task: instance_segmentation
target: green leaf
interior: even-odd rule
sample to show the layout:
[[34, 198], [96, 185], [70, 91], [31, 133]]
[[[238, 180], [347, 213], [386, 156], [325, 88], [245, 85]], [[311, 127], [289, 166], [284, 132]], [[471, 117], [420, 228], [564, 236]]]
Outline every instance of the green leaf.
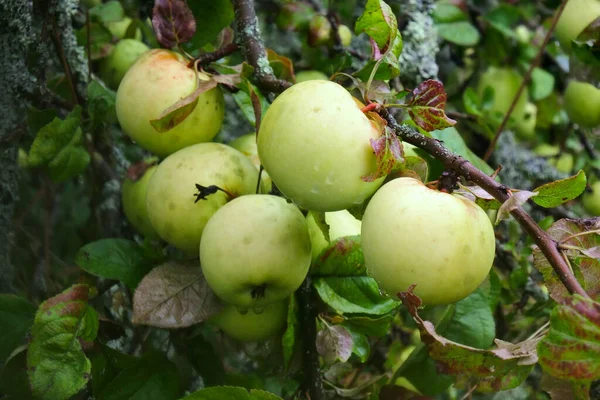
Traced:
[[[223, 363], [215, 348], [211, 342], [211, 337], [206, 333], [213, 334], [217, 333], [206, 324], [198, 325], [200, 332], [195, 332], [182, 338], [183, 335], [173, 335], [171, 336], [176, 346], [177, 351], [185, 356], [199, 376], [201, 376], [203, 381], [206, 386], [214, 386], [226, 384], [226, 373], [224, 369]], [[215, 360], [209, 363], [205, 360]]]
[[[564, 218], [554, 223], [547, 231], [552, 239], [563, 246], [562, 252], [568, 259], [576, 278], [593, 300], [600, 300], [600, 253], [600, 236], [597, 232], [600, 228], [600, 217], [587, 219], [572, 219]], [[550, 297], [558, 302], [562, 302], [570, 298], [570, 294], [540, 249], [536, 246], [533, 251], [534, 265], [543, 275], [545, 284], [548, 289]]]
[[34, 107], [30, 107], [27, 112], [27, 120], [29, 129], [32, 134], [37, 134], [39, 130], [45, 126], [53, 121], [58, 115], [57, 111], [53, 109], [39, 110]]
[[375, 41], [382, 54], [386, 52], [388, 48], [393, 42], [397, 36], [398, 30], [396, 18], [391, 9], [384, 1], [378, 0], [368, 0], [363, 13], [357, 20], [355, 26], [355, 33], [358, 35], [364, 32]]
[[342, 324], [347, 327], [348, 327], [351, 332], [358, 332], [368, 336], [381, 337], [387, 335], [391, 327], [394, 317], [392, 313], [388, 313], [381, 316], [349, 316]]
[[469, 47], [477, 45], [481, 38], [480, 34], [473, 24], [467, 21], [460, 21], [458, 22], [444, 23], [436, 24], [436, 29], [440, 37], [449, 42], [462, 46]]
[[103, 4], [96, 6], [89, 10], [89, 14], [92, 19], [102, 22], [102, 23], [122, 21], [125, 17], [124, 10], [120, 2], [115, 0], [111, 0]]
[[91, 384], [94, 395], [97, 397], [106, 386], [110, 382], [123, 370], [134, 366], [138, 360], [136, 357], [121, 353], [107, 346], [100, 344], [94, 345], [94, 351], [90, 353], [89, 357], [92, 364], [92, 375]]
[[29, 384], [27, 372], [27, 367], [26, 363], [27, 353], [26, 349], [24, 349], [12, 356], [0, 370], [0, 391], [6, 400], [16, 400], [33, 399], [33, 397]]
[[179, 378], [176, 365], [167, 359], [163, 354], [156, 352], [152, 352], [138, 360], [134, 365], [121, 371], [111, 382], [107, 384], [97, 397], [98, 400], [154, 400], [175, 399], [180, 395]]
[[181, 399], [182, 400], [281, 400], [281, 398], [271, 393], [261, 390], [252, 389], [249, 392], [245, 389], [240, 387], [224, 386], [214, 387], [199, 390]]
[[107, 88], [95, 80], [92, 80], [87, 87], [88, 95], [88, 113], [90, 116], [92, 123], [92, 130], [104, 122], [109, 123], [114, 120], [116, 111], [115, 108], [116, 96], [115, 92]]
[[488, 294], [484, 287], [479, 287], [476, 291], [464, 299], [458, 302], [453, 305], [454, 310], [453, 315], [444, 332], [445, 337], [450, 340], [469, 346], [482, 349], [486, 349], [491, 346], [495, 337], [495, 321], [489, 303]]
[[517, 36], [513, 28], [519, 21], [521, 17], [519, 9], [515, 6], [504, 4], [502, 4], [483, 16], [483, 20], [487, 21], [491, 26], [504, 35], [511, 38], [517, 39]]
[[383, 315], [389, 312], [398, 306], [398, 302], [381, 294], [378, 286], [375, 280], [369, 277], [363, 276], [356, 276], [354, 277], [319, 277], [314, 280], [314, 285], [321, 299], [328, 305], [340, 314], [349, 313], [358, 313], [370, 315]]
[[544, 371], [557, 378], [582, 383], [589, 383], [600, 378], [600, 304], [588, 298], [575, 294], [554, 309], [551, 314], [549, 332], [539, 344], [538, 349], [539, 361]]
[[33, 167], [46, 165], [56, 157], [63, 148], [76, 143], [77, 139], [81, 139], [81, 116], [82, 110], [80, 106], [76, 106], [74, 110], [63, 120], [56, 118], [38, 131], [29, 151], [29, 164]]
[[424, 395], [429, 396], [435, 396], [444, 392], [454, 381], [453, 377], [440, 372], [437, 368], [436, 363], [431, 357], [426, 346], [421, 345], [416, 348], [409, 356], [402, 366], [402, 372], [400, 376], [406, 378], [410, 383], [414, 385], [416, 389]]
[[561, 180], [545, 184], [533, 190], [539, 194], [532, 199], [535, 203], [543, 207], [548, 208], [556, 207], [566, 202], [576, 198], [585, 191], [587, 181], [586, 176], [583, 170], [580, 170], [577, 175]]
[[233, 94], [234, 99], [240, 108], [240, 109], [249, 122], [255, 127], [255, 115], [252, 101], [260, 101], [262, 115], [264, 116], [269, 106], [267, 99], [262, 94], [257, 87], [252, 84], [248, 78], [244, 78], [238, 87], [240, 90]]
[[458, 131], [453, 127], [452, 127], [441, 130], [437, 130], [430, 132], [431, 136], [444, 142], [444, 146], [453, 152], [463, 157], [472, 163], [476, 167], [490, 176], [494, 171], [491, 167], [468, 148]]
[[[90, 46], [89, 44], [90, 57], [92, 61], [95, 61], [105, 57], [111, 53], [114, 47], [112, 42], [113, 36], [109, 29], [100, 23], [94, 22], [89, 24], [89, 38]], [[79, 45], [87, 47], [88, 39], [88, 27], [87, 25], [76, 32], [77, 41]]]
[[[385, 81], [394, 78], [400, 74], [400, 70], [399, 57], [403, 48], [403, 42], [399, 31], [398, 34], [395, 38], [391, 48], [383, 54], [381, 62], [378, 64], [379, 59], [370, 59], [362, 69], [353, 74], [355, 76], [366, 82], [369, 78], [374, 68], [378, 67], [373, 79]], [[379, 52], [378, 48], [375, 52]]]
[[37, 311], [31, 333], [32, 338], [27, 355], [27, 365], [29, 373], [29, 380], [34, 397], [52, 400], [66, 399], [76, 394], [86, 386], [91, 373], [91, 362], [86, 357], [83, 350], [83, 345], [89, 345], [96, 337], [99, 323], [97, 314], [93, 308], [88, 305], [90, 290], [89, 285], [79, 284], [71, 287], [60, 294], [47, 300], [40, 305]]
[[196, 21], [196, 31], [190, 42], [185, 44], [184, 48], [194, 51], [202, 47], [207, 43], [215, 41], [220, 31], [230, 25], [234, 18], [233, 8], [229, 0], [196, 0], [192, 1], [188, 1], [188, 5], [192, 11]]
[[[89, 153], [79, 144], [75, 145], [70, 145], [62, 149], [48, 165], [50, 178], [56, 182], [62, 182], [77, 176], [85, 170], [89, 164], [91, 159]], [[80, 130], [79, 129], [77, 137], [81, 135]]]
[[289, 369], [293, 356], [299, 344], [300, 334], [299, 328], [300, 328], [298, 316], [298, 309], [297, 300], [295, 294], [292, 294], [289, 304], [287, 319], [287, 327], [282, 339], [282, 343], [284, 362], [284, 369]]
[[29, 301], [15, 295], [9, 294], [0, 294], [0, 367], [4, 363], [13, 350], [25, 342], [26, 335], [33, 323], [36, 309]]
[[81, 268], [90, 274], [104, 278], [120, 280], [132, 289], [136, 287], [143, 277], [151, 270], [154, 265], [154, 260], [149, 260], [140, 246], [134, 242], [124, 239], [102, 239], [86, 245], [79, 250], [75, 258], [75, 263]]
[[462, 98], [465, 109], [468, 113], [477, 116], [482, 116], [481, 105], [481, 101], [478, 94], [473, 88], [469, 86], [463, 93], [463, 97]]
[[437, 3], [434, 9], [432, 14], [433, 18], [436, 23], [447, 23], [460, 21], [464, 21], [468, 20], [468, 15], [460, 8], [454, 5], [445, 3]]
[[533, 101], [538, 101], [543, 99], [550, 95], [554, 91], [555, 79], [553, 75], [545, 70], [537, 67], [533, 70], [531, 77], [530, 89], [529, 92], [531, 96]]
[[351, 326], [343, 324], [344, 328], [351, 334], [352, 340], [352, 353], [356, 355], [362, 363], [367, 362], [370, 354], [370, 347], [368, 339], [365, 335]]

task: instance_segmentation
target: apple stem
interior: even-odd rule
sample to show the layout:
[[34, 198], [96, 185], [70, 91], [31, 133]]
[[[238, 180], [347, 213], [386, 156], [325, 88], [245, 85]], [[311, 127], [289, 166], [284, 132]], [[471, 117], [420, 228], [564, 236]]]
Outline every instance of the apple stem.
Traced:
[[228, 191], [216, 185], [204, 186], [199, 184], [195, 184], [196, 188], [198, 192], [193, 195], [196, 197], [194, 204], [201, 200], [207, 200], [208, 196], [220, 191], [226, 194], [231, 199], [237, 197]]
[[251, 297], [256, 300], [261, 299], [265, 297], [266, 285], [265, 284], [257, 286], [251, 289]]
[[447, 193], [451, 193], [458, 188], [458, 184], [459, 174], [454, 171], [448, 170], [443, 172], [441, 176], [437, 182], [437, 189], [442, 192]]
[[377, 111], [380, 107], [381, 106], [377, 103], [374, 102], [367, 105], [361, 109], [361, 112], [366, 113], [366, 112]]

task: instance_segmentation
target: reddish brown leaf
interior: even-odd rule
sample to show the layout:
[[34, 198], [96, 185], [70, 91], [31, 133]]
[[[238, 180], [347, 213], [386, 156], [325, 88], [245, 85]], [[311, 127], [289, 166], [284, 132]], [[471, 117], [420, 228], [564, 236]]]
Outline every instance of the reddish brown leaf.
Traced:
[[447, 339], [436, 333], [434, 325], [428, 321], [424, 321], [418, 314], [417, 310], [422, 301], [412, 293], [412, 288], [407, 292], [403, 292], [398, 295], [418, 326], [421, 334], [421, 340], [428, 346], [430, 356], [436, 361], [439, 372], [456, 376], [456, 385], [463, 387], [477, 386], [477, 391], [484, 392], [493, 392], [510, 389], [519, 386], [526, 378], [537, 361], [536, 346], [541, 338], [536, 338], [514, 344], [495, 339], [495, 348], [484, 350], [460, 344]]
[[194, 36], [196, 29], [196, 22], [192, 12], [184, 0], [155, 0], [153, 11], [152, 24], [158, 41], [164, 48], [172, 48], [188, 41]]
[[428, 80], [423, 82], [412, 92], [413, 98], [407, 106], [409, 115], [418, 126], [429, 132], [435, 130], [443, 129], [455, 125], [455, 121], [446, 116], [444, 110], [447, 98], [447, 95], [441, 82], [433, 80]]
[[[594, 300], [600, 300], [600, 259], [598, 255], [598, 248], [600, 244], [600, 235], [596, 232], [600, 227], [600, 217], [586, 219], [562, 219], [553, 224], [546, 232], [563, 247], [562, 251], [567, 257], [577, 279], [585, 290]], [[545, 283], [550, 295], [555, 301], [561, 302], [571, 296], [548, 261], [539, 248], [535, 247], [533, 252], [535, 268], [543, 274]]]
[[353, 341], [351, 334], [347, 329], [340, 325], [327, 325], [317, 333], [316, 346], [318, 352], [327, 364], [332, 364], [338, 360], [345, 362], [349, 359], [352, 353]]
[[377, 162], [377, 170], [360, 178], [364, 181], [371, 182], [385, 176], [395, 169], [397, 164], [404, 162], [404, 155], [402, 146], [400, 141], [393, 131], [386, 127], [384, 129], [384, 134], [377, 139], [370, 139], [371, 146], [376, 156]]
[[540, 343], [538, 347], [539, 361], [545, 372], [557, 378], [582, 383], [589, 383], [600, 378], [600, 303], [578, 295], [574, 295], [564, 300], [564, 302], [553, 310], [550, 319], [550, 329], [547, 335]]

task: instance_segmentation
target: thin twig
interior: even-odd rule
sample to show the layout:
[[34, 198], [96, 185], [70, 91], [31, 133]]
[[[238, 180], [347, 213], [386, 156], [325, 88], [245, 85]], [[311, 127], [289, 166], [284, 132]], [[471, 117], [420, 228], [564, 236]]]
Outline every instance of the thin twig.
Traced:
[[239, 49], [238, 45], [235, 43], [231, 43], [213, 52], [206, 53], [202, 54], [189, 62], [188, 67], [190, 67], [195, 64], [199, 66], [205, 66], [211, 63], [219, 60], [223, 58], [232, 54]]
[[53, 40], [57, 51], [61, 60], [62, 65], [68, 82], [74, 104], [81, 104], [82, 102], [77, 93], [72, 72], [71, 71], [70, 67], [60, 40], [58, 29], [55, 18], [53, 16], [52, 20]]
[[232, 4], [234, 9], [237, 35], [245, 59], [254, 69], [254, 78], [257, 84], [264, 90], [275, 93], [279, 93], [291, 86], [290, 82], [276, 78], [269, 64], [264, 44], [260, 36], [259, 28], [253, 0], [232, 0]]
[[562, 0], [562, 1], [543, 40], [534, 59], [530, 65], [512, 102], [499, 127], [497, 128], [495, 136], [489, 146], [483, 158], [485, 162], [489, 159], [497, 143], [499, 138], [503, 131], [518, 101], [530, 80], [534, 69], [539, 65], [544, 52], [559, 19], [566, 5], [568, 0]]
[[91, 60], [91, 26], [90, 22], [89, 9], [86, 9], [86, 49], [87, 53], [88, 73], [88, 82], [92, 81], [91, 80], [92, 63]]
[[[442, 142], [432, 138], [426, 137], [407, 125], [400, 125], [393, 117], [386, 108], [380, 107], [379, 114], [388, 122], [388, 126], [393, 129], [402, 140], [425, 150], [443, 163], [446, 169], [455, 171], [479, 186], [503, 204], [511, 196], [507, 187], [499, 183], [477, 168], [464, 158], [451, 152], [443, 146]], [[532, 238], [550, 263], [562, 282], [569, 292], [579, 294], [585, 297], [589, 297], [577, 280], [568, 264], [564, 260], [558, 248], [557, 244], [520, 206], [510, 212], [515, 219]]]

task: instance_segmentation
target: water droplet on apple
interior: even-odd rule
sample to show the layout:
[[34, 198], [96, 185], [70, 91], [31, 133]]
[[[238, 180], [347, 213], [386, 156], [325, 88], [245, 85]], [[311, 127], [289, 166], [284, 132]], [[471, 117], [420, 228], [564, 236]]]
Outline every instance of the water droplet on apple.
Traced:
[[261, 314], [265, 311], [265, 307], [254, 307], [253, 310], [255, 314]]
[[238, 312], [243, 315], [246, 315], [248, 313], [249, 309], [245, 307], [237, 307]]

